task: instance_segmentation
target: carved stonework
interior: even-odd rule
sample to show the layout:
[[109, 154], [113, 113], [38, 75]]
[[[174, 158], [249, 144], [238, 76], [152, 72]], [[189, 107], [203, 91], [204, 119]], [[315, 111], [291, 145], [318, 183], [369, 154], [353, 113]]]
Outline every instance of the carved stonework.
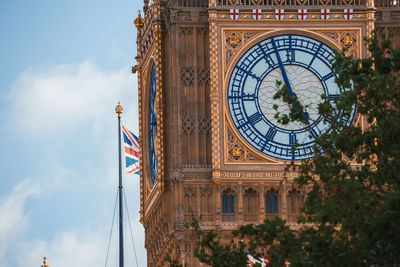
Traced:
[[189, 116], [185, 116], [182, 120], [182, 131], [184, 135], [203, 134], [207, 134], [211, 132], [211, 118], [206, 116], [193, 117]]
[[181, 82], [183, 86], [189, 87], [194, 85], [194, 67], [182, 67], [181, 70]]
[[230, 61], [233, 57], [240, 49], [242, 46], [258, 34], [260, 32], [242, 31], [229, 31], [225, 32], [225, 51], [226, 49], [225, 58], [225, 64], [228, 65]]
[[243, 162], [265, 161], [264, 159], [258, 156], [252, 152], [248, 149], [246, 147], [235, 135], [228, 125], [227, 130], [227, 146], [226, 157], [228, 162], [237, 162], [235, 163], [242, 162]]
[[209, 68], [199, 67], [197, 69], [197, 75], [198, 85], [208, 85], [209, 83]]
[[186, 87], [191, 87], [195, 85], [200, 85], [198, 86], [204, 85], [208, 85], [209, 83], [209, 68], [201, 67], [186, 66], [181, 68], [181, 84]]
[[360, 56], [359, 52], [360, 42], [359, 32], [357, 31], [318, 31], [321, 33], [327, 36], [333, 41], [341, 47], [347, 49], [346, 53], [347, 55], [351, 55], [354, 57], [359, 58]]
[[[316, 0], [312, 1], [308, 0], [274, 0], [266, 2], [265, 0], [220, 0], [218, 5], [237, 6], [241, 5], [260, 6], [265, 6], [266, 4], [277, 7], [287, 7], [287, 6], [291, 7], [293, 6], [298, 7], [314, 5], [315, 6], [344, 6], [359, 5], [360, 0]], [[388, 2], [388, 0], [382, 0]]]

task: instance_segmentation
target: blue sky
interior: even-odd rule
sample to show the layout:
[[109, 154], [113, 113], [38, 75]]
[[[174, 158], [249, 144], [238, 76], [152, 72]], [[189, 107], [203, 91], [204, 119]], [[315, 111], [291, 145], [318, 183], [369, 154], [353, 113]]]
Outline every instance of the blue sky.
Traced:
[[[136, 64], [136, 31], [133, 21], [142, 5], [142, 1], [124, 0], [109, 1], [101, 0], [62, 0], [54, 1], [2, 0], [0, 4], [0, 169], [0, 266], [36, 267], [41, 265], [42, 257], [47, 256], [50, 267], [78, 266], [93, 267], [104, 266], [118, 180], [117, 118], [114, 109], [119, 99], [125, 110], [121, 121], [134, 133], [138, 133], [137, 102], [137, 76], [130, 73], [131, 66]], [[145, 266], [144, 231], [139, 221], [139, 182], [137, 176], [124, 174], [124, 182], [134, 238], [140, 266]], [[108, 266], [116, 266], [117, 232], [114, 230]], [[136, 266], [130, 238], [126, 237], [126, 263], [130, 266]]]

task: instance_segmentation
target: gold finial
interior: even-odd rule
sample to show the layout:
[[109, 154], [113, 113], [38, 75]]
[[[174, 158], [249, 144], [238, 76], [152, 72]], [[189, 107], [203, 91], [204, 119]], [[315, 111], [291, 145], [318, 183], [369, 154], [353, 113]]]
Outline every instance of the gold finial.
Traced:
[[115, 111], [118, 115], [118, 117], [121, 117], [122, 111], [123, 113], [123, 108], [120, 104], [120, 101], [118, 101], [118, 105], [116, 106]]
[[40, 267], [49, 267], [46, 262], [47, 258], [45, 257], [43, 257], [43, 265]]
[[142, 28], [144, 24], [144, 20], [141, 16], [140, 10], [137, 12], [139, 13], [137, 18], [134, 20], [134, 24], [137, 28], [140, 31]]

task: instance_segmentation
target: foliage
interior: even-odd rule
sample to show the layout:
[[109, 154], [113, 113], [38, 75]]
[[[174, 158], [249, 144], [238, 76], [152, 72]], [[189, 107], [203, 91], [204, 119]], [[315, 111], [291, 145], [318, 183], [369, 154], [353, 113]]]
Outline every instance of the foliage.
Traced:
[[[311, 161], [305, 161], [300, 165], [293, 164], [289, 166], [302, 174], [296, 181], [299, 185], [309, 189], [303, 208], [303, 216], [299, 218], [300, 229], [292, 230], [282, 219], [267, 220], [261, 225], [247, 225], [234, 232], [235, 237], [248, 241], [237, 247], [234, 243], [221, 245], [215, 233], [201, 231], [196, 222], [192, 225], [199, 237], [199, 247], [194, 253], [201, 261], [212, 266], [247, 266], [246, 250], [253, 252], [264, 252], [261, 256], [269, 259], [268, 266], [283, 266], [286, 259], [293, 266], [398, 266], [400, 262], [400, 99], [400, 48], [392, 48], [389, 40], [379, 41], [374, 32], [372, 39], [367, 40], [370, 56], [363, 59], [355, 59], [345, 55], [345, 51], [336, 54], [333, 64], [333, 70], [337, 77], [336, 82], [341, 88], [350, 89], [344, 93], [333, 103], [325, 101], [319, 105], [319, 114], [332, 124], [330, 129], [317, 138], [315, 149], [320, 152]], [[293, 105], [290, 114], [279, 118], [283, 124], [297, 119], [306, 123], [306, 109], [291, 96], [286, 86], [282, 86], [276, 97]], [[343, 119], [351, 115], [355, 106], [360, 117], [349, 127]]]

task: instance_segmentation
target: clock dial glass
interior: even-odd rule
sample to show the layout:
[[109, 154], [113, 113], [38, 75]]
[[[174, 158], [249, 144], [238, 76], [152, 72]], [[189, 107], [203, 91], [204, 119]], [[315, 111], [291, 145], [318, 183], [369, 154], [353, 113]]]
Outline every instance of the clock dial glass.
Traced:
[[[333, 50], [322, 42], [306, 36], [289, 34], [271, 37], [256, 44], [244, 53], [233, 68], [229, 81], [227, 92], [227, 104], [232, 121], [240, 135], [253, 147], [266, 155], [285, 160], [301, 160], [310, 158], [314, 156], [313, 146], [316, 138], [329, 128], [330, 122], [318, 115], [318, 104], [323, 101], [321, 96], [326, 95], [330, 102], [339, 97], [343, 90], [334, 83], [335, 77], [331, 69], [331, 61], [334, 57]], [[272, 99], [278, 90], [276, 81], [282, 81], [305, 108], [309, 120], [307, 124], [300, 122], [291, 122], [286, 125], [280, 124], [275, 117], [275, 113], [288, 114], [292, 105], [279, 99]], [[347, 124], [351, 124], [352, 118], [340, 116], [339, 120], [343, 120]], [[274, 105], [279, 106], [276, 111]], [[292, 149], [296, 143], [296, 149]]]
[[154, 107], [156, 91], [156, 69], [154, 64], [153, 66], [150, 75], [149, 105], [148, 130], [148, 144], [149, 162], [151, 178], [154, 185], [156, 179], [157, 169], [157, 157], [155, 151], [155, 140], [157, 132], [157, 121]]

